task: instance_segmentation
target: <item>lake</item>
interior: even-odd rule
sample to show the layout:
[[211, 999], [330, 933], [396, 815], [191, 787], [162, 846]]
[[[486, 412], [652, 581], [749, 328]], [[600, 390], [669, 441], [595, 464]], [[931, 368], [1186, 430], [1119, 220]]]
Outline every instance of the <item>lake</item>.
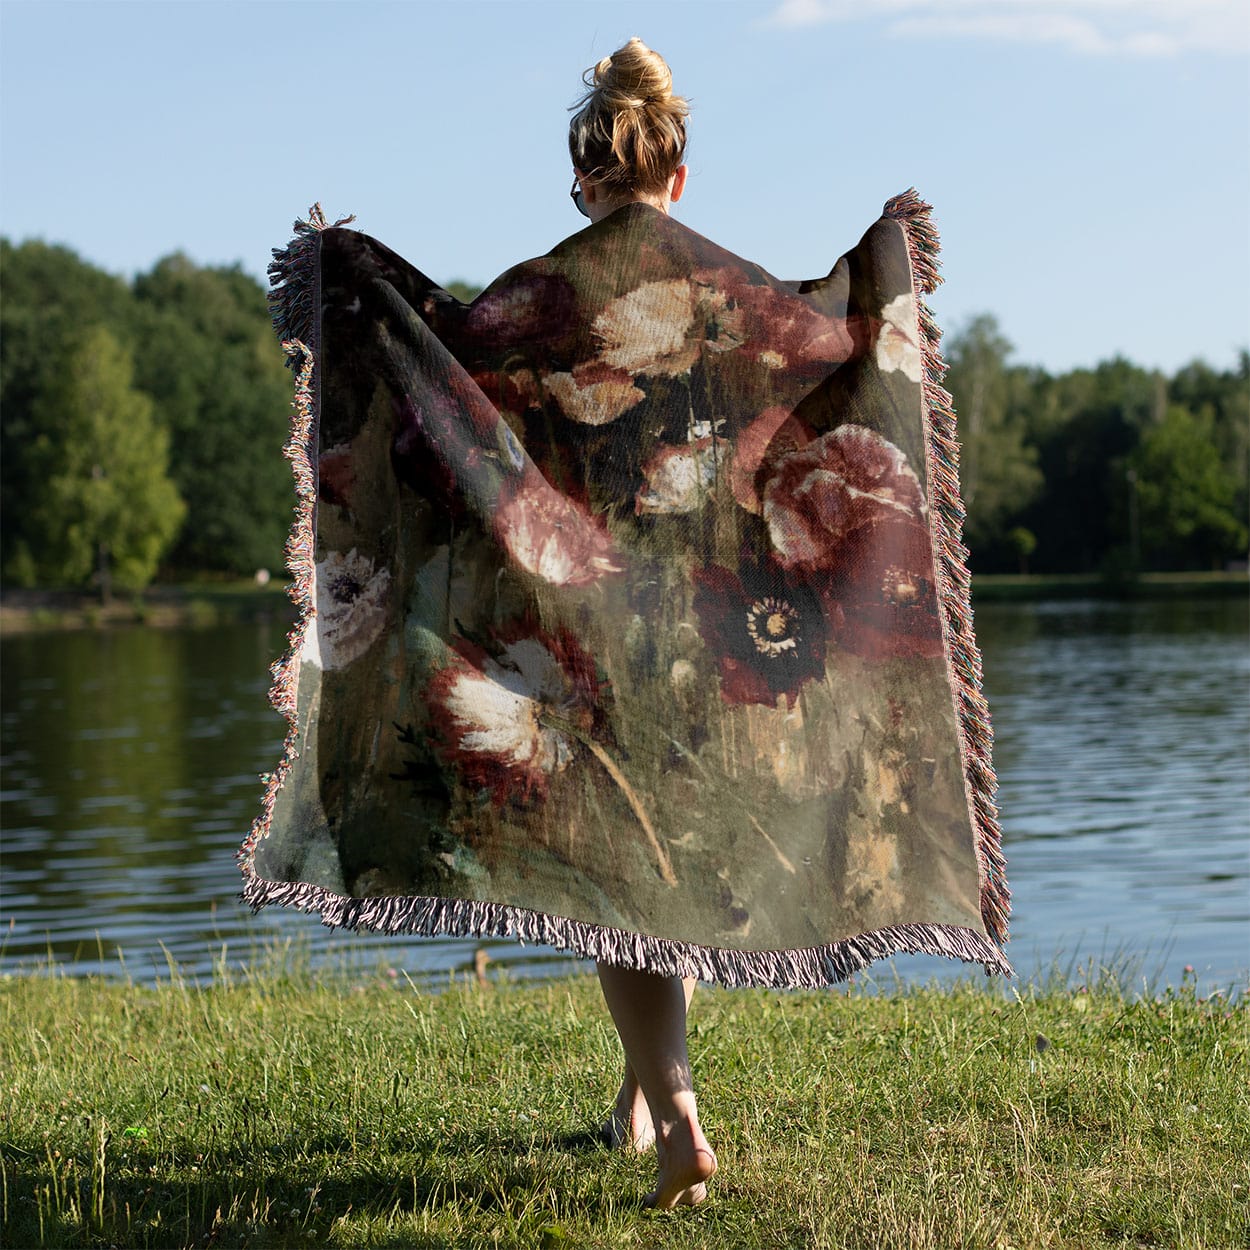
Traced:
[[[280, 954], [290, 941], [316, 964], [335, 960], [366, 975], [407, 975], [427, 985], [469, 965], [479, 945], [514, 976], [548, 975], [581, 966], [556, 952], [505, 941], [388, 938], [330, 933], [312, 917], [274, 908], [253, 917], [239, 902], [235, 853], [258, 805], [259, 775], [278, 759], [283, 724], [266, 702], [267, 667], [282, 645], [282, 625], [256, 623], [207, 629], [146, 629], [19, 635], [0, 642], [0, 973], [58, 965], [68, 973], [125, 975], [145, 984], [178, 972], [200, 980]], [[1244, 989], [1250, 962], [1250, 605], [1244, 598], [1188, 601], [989, 603], [977, 610], [977, 626], [996, 731], [996, 762], [1014, 907], [1009, 955], [1024, 979], [1059, 971], [1076, 980], [1093, 959], [1157, 986], [1179, 982], [1187, 964], [1206, 988]], [[963, 971], [943, 960], [913, 957], [878, 966], [875, 980], [922, 980]]]

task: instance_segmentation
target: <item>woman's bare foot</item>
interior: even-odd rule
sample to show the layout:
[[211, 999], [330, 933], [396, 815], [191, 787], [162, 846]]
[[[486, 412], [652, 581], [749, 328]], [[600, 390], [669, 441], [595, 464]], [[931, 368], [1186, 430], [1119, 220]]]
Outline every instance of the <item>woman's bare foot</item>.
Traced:
[[697, 1205], [707, 1198], [706, 1183], [717, 1170], [717, 1160], [696, 1119], [685, 1119], [662, 1127], [655, 1140], [660, 1169], [657, 1187], [644, 1201], [644, 1205], [660, 1209], [670, 1209], [676, 1206]]
[[642, 1154], [655, 1144], [655, 1132], [649, 1107], [632, 1071], [627, 1074], [616, 1099], [613, 1109], [601, 1130], [602, 1139], [610, 1148], [631, 1149]]

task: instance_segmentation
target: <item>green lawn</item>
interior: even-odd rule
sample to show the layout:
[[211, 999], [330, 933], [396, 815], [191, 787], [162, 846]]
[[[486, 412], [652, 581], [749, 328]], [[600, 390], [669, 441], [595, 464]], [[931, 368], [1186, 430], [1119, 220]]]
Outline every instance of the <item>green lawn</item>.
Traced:
[[705, 1126], [721, 1162], [705, 1207], [660, 1214], [639, 1209], [655, 1163], [606, 1150], [591, 1139], [619, 1079], [615, 1037], [593, 980], [453, 987], [434, 995], [385, 976], [271, 972], [202, 989], [175, 982], [155, 989], [42, 975], [0, 981], [0, 1125], [5, 1246], [668, 1247], [1232, 1247], [1250, 1245], [1250, 1074], [1246, 1000], [1199, 999], [1190, 983], [1147, 1000], [1122, 993], [1115, 983], [1007, 993], [994, 983], [875, 994], [863, 988], [815, 993], [699, 990], [691, 1014], [691, 1047]]

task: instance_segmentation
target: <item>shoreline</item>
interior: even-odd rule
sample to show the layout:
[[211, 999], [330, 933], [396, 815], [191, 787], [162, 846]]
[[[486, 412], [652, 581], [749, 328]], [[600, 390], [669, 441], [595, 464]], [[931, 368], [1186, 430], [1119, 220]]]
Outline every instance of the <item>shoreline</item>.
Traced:
[[154, 586], [135, 594], [118, 594], [106, 606], [94, 595], [81, 590], [4, 588], [0, 593], [0, 637], [49, 632], [143, 626], [158, 628], [197, 628], [254, 621], [278, 620], [293, 624], [296, 612], [287, 594], [287, 582], [275, 579], [262, 586], [253, 581], [210, 583], [175, 583]]
[[1244, 571], [1144, 573], [1134, 578], [1108, 578], [1098, 574], [974, 574], [972, 581], [973, 604], [999, 602], [1092, 599], [1112, 601], [1243, 597], [1250, 593], [1250, 576]]
[[[287, 583], [274, 580], [263, 586], [250, 581], [158, 585], [136, 595], [118, 596], [106, 606], [90, 593], [77, 590], [9, 589], [0, 590], [0, 637], [59, 631], [144, 626], [156, 628], [205, 628], [219, 625], [276, 620], [289, 624], [295, 621], [295, 609], [287, 595]], [[1108, 579], [1096, 574], [985, 574], [973, 576], [972, 604], [1088, 599], [1109, 600], [1141, 600], [1245, 597], [1250, 591], [1250, 579], [1245, 572], [1146, 573], [1135, 579]]]

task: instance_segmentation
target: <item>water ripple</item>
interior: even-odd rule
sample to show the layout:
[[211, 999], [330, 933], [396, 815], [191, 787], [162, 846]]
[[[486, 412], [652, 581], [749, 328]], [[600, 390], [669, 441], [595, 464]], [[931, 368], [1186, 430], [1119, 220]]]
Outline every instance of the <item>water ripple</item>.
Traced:
[[[4, 852], [0, 910], [8, 930], [0, 952], [0, 970], [13, 970], [48, 957], [80, 972], [126, 972], [140, 981], [167, 976], [171, 967], [207, 979], [223, 959], [233, 965], [297, 934], [309, 936], [316, 961], [354, 960], [367, 967], [406, 967], [434, 979], [470, 965], [477, 946], [518, 975], [544, 975], [577, 965], [561, 954], [508, 941], [412, 940], [328, 933], [313, 918], [276, 908], [252, 917], [239, 903], [235, 851], [254, 814], [261, 789], [258, 777], [279, 755], [282, 728], [264, 700], [266, 667], [283, 642], [278, 626], [241, 626], [212, 632], [141, 630], [4, 640], [0, 726]], [[1173, 981], [1188, 962], [1223, 986], [1244, 977], [1250, 964], [1250, 800], [1247, 614], [1245, 602], [989, 605], [976, 614], [995, 729], [1005, 843], [1014, 898], [1012, 957], [1025, 975], [1047, 966], [1060, 952], [1161, 951], [1160, 968]], [[947, 969], [941, 960], [898, 960], [903, 975], [927, 978]]]

